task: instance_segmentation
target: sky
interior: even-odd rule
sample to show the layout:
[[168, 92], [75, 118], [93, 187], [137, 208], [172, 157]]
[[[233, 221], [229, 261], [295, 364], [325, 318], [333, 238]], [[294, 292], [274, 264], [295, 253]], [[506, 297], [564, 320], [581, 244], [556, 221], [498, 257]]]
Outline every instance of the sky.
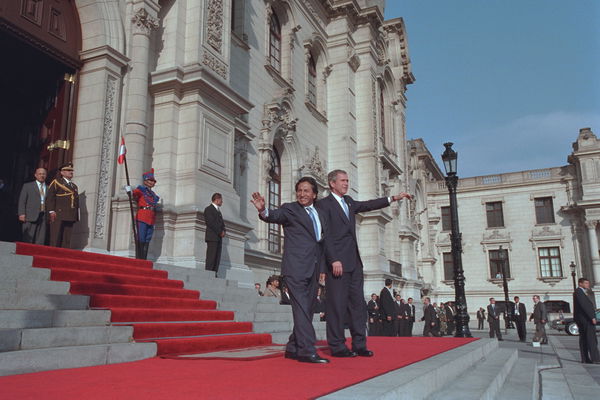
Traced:
[[442, 169], [440, 154], [444, 151], [443, 143], [449, 141], [455, 143], [453, 147], [458, 153], [458, 176], [465, 177], [561, 166], [568, 164], [567, 158], [581, 128], [590, 127], [600, 138], [600, 0], [387, 0], [385, 12], [386, 19], [403, 17], [407, 31], [409, 56], [416, 81], [407, 89], [407, 138], [423, 138]]

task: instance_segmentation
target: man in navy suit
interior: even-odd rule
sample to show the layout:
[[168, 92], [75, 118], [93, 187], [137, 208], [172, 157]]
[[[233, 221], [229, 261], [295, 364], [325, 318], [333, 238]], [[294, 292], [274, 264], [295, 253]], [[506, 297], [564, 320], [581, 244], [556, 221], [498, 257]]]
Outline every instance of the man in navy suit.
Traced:
[[[327, 311], [327, 340], [333, 356], [340, 357], [353, 357], [357, 356], [369, 357], [374, 354], [366, 347], [366, 330], [367, 312], [363, 290], [363, 266], [358, 249], [355, 214], [379, 209], [389, 206], [391, 202], [410, 197], [407, 193], [365, 201], [357, 201], [346, 195], [349, 187], [348, 174], [342, 170], [333, 170], [328, 175], [328, 181], [331, 192], [329, 196], [319, 201], [319, 206], [326, 214], [329, 228], [328, 235], [325, 245], [328, 270], [326, 283], [328, 292]], [[345, 346], [344, 325], [347, 313], [349, 314], [348, 322], [352, 339], [352, 351]]]
[[281, 271], [287, 285], [290, 297], [294, 324], [293, 330], [286, 347], [285, 357], [308, 363], [326, 363], [330, 361], [317, 355], [315, 346], [316, 336], [312, 323], [313, 317], [313, 305], [317, 296], [318, 282], [321, 274], [325, 270], [323, 254], [324, 233], [326, 229], [326, 220], [322, 218], [322, 212], [313, 206], [318, 192], [317, 183], [313, 178], [303, 177], [295, 185], [297, 202], [283, 204], [277, 209], [265, 209], [265, 199], [257, 192], [253, 193], [251, 201], [259, 212], [259, 218], [265, 222], [279, 224], [283, 226], [285, 238]]
[[578, 287], [574, 293], [574, 319], [579, 329], [579, 344], [582, 363], [589, 363], [600, 364], [600, 355], [598, 349], [598, 344], [596, 334], [596, 328], [597, 322], [595, 310], [596, 308], [595, 296], [590, 287], [590, 283], [588, 279], [582, 277], [578, 281]]

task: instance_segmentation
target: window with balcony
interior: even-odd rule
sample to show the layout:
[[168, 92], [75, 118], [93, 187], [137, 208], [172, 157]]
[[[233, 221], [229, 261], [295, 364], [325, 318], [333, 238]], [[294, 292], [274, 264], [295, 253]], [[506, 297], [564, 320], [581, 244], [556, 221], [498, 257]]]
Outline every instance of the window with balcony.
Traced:
[[504, 270], [507, 279], [511, 279], [510, 266], [508, 256], [508, 250], [505, 249], [499, 250], [489, 250], [488, 255], [489, 253], [490, 275], [491, 279], [503, 279], [503, 263], [504, 265]]

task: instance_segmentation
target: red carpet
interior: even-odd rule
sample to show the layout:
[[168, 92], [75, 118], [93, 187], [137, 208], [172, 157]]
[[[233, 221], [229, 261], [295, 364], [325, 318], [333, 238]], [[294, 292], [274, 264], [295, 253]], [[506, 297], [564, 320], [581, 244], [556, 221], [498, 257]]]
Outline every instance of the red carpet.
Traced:
[[301, 363], [281, 357], [261, 359], [247, 362], [216, 360], [176, 360], [156, 358], [136, 362], [84, 368], [44, 372], [4, 377], [0, 377], [0, 397], [8, 399], [43, 399], [47, 400], [92, 399], [130, 400], [143, 399], [238, 399], [309, 399], [321, 396], [422, 360], [477, 339], [439, 338], [393, 338], [375, 337], [369, 339], [369, 348], [376, 352], [373, 358], [333, 359], [328, 365], [317, 365]]
[[[217, 310], [216, 301], [200, 299], [200, 291], [183, 289], [183, 281], [169, 279], [166, 271], [154, 270], [151, 261], [22, 243], [17, 243], [17, 254], [34, 256], [33, 267], [51, 269], [51, 280], [70, 282], [70, 294], [90, 295], [90, 308], [111, 309], [111, 321], [118, 325], [134, 325], [134, 340], [139, 341], [153, 341], [158, 344], [158, 355], [173, 354], [197, 353], [270, 344], [272, 337], [268, 334], [254, 334], [251, 322], [234, 322], [234, 312]], [[172, 323], [175, 321], [185, 321], [185, 323]]]

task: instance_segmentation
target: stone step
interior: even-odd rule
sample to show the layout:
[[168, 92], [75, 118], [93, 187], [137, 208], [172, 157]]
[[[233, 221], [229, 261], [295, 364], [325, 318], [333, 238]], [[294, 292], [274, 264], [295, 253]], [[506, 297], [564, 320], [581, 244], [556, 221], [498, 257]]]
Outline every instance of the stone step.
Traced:
[[[498, 341], [491, 339], [480, 339], [424, 360], [413, 366], [396, 370], [319, 398], [319, 399], [332, 400], [362, 399], [366, 400], [385, 399], [404, 400], [425, 399], [433, 393], [448, 387], [449, 383], [453, 382], [474, 364], [480, 361], [498, 348]], [[463, 399], [462, 394], [454, 399]]]
[[0, 329], [13, 329], [36, 328], [79, 326], [97, 326], [108, 325], [110, 322], [110, 311], [106, 310], [0, 310]]
[[0, 267], [31, 267], [33, 262], [33, 258], [34, 257], [30, 256], [11, 254], [7, 253], [0, 250]]
[[41, 349], [23, 350], [0, 353], [0, 376], [19, 374], [51, 370], [82, 367], [134, 361], [156, 356], [156, 343], [119, 343], [96, 345], [61, 347]]
[[21, 293], [26, 294], [26, 293], [33, 294], [69, 294], [70, 285], [69, 282], [63, 282], [42, 280], [27, 278], [19, 278], [17, 279], [0, 281], [0, 293], [7, 295], [13, 295]]
[[77, 346], [116, 343], [128, 343], [132, 341], [133, 327], [129, 326], [92, 326], [88, 327], [72, 327], [50, 328], [24, 329], [13, 329], [0, 331], [0, 338], [3, 332], [5, 340], [0, 340], [0, 352], [5, 351], [12, 351], [56, 347]]
[[[287, 311], [278, 312], [264, 313], [255, 313], [254, 317], [253, 322], [279, 322], [288, 321], [292, 320], [292, 314], [291, 309], [288, 305]], [[280, 306], [283, 307], [285, 306]]]
[[46, 280], [50, 280], [51, 271], [49, 269], [41, 268], [35, 268], [31, 266], [7, 265], [0, 265], [0, 275], [4, 281], [11, 280], [25, 279]]
[[253, 322], [253, 331], [256, 333], [271, 333], [271, 334], [279, 332], [286, 332], [291, 333], [293, 326], [293, 322], [291, 319], [290, 321], [272, 322]]
[[15, 254], [16, 252], [16, 243], [12, 242], [6, 242], [0, 241], [0, 254]]
[[539, 398], [538, 360], [531, 358], [525, 358], [519, 357], [506, 380], [502, 388], [496, 398], [499, 400], [535, 400]]
[[518, 349], [501, 348], [496, 350], [464, 372], [460, 380], [453, 383], [428, 397], [431, 400], [452, 400], [457, 399], [466, 400], [495, 399], [497, 394], [500, 392], [506, 379], [510, 373], [518, 358]]
[[4, 294], [0, 293], [0, 303], [5, 310], [54, 310], [52, 309], [66, 310], [87, 309], [89, 302], [89, 296], [80, 295], [34, 294]]

